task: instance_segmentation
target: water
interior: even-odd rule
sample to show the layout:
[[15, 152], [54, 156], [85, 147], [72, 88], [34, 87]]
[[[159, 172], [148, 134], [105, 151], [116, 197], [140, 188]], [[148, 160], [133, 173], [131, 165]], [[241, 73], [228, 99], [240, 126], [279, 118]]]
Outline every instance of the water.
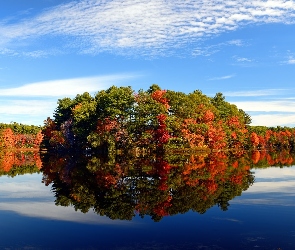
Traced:
[[[90, 175], [81, 184], [79, 180], [87, 175], [76, 171], [76, 166], [69, 166], [68, 161], [49, 173], [48, 168], [38, 173], [18, 175], [12, 178], [4, 174], [0, 178], [0, 249], [109, 249], [116, 250], [139, 249], [246, 249], [295, 249], [295, 218], [294, 214], [295, 198], [295, 166], [285, 166], [277, 162], [281, 167], [271, 167], [261, 164], [267, 158], [254, 159], [250, 164], [249, 157], [239, 157], [238, 168], [234, 160], [222, 159], [228, 164], [220, 169], [220, 162], [211, 169], [209, 178], [202, 168], [210, 168], [206, 165], [201, 168], [200, 159], [193, 158], [198, 164], [188, 170], [187, 166], [192, 164], [192, 159], [177, 169], [173, 167], [165, 172], [153, 172], [146, 163], [146, 171], [135, 172], [129, 161], [129, 173], [133, 171], [134, 175], [114, 175], [121, 183], [120, 192], [111, 185], [112, 181], [106, 183], [94, 176], [100, 189], [91, 189], [93, 183]], [[242, 168], [243, 181], [231, 174]], [[73, 205], [68, 206], [55, 206], [56, 201], [67, 203], [70, 198]], [[86, 199], [95, 194], [95, 200], [83, 200], [80, 195], [87, 191]], [[202, 191], [206, 187], [207, 196], [196, 194], [195, 190]], [[92, 204], [92, 208], [86, 214], [80, 211]], [[178, 179], [180, 169], [186, 184]], [[139, 203], [153, 208], [138, 208]], [[98, 171], [93, 169], [93, 158], [92, 162], [90, 174]], [[250, 172], [241, 162], [252, 167]], [[202, 158], [208, 165], [208, 155]], [[125, 220], [130, 214], [133, 210], [131, 220]], [[158, 181], [154, 180], [155, 175], [162, 177]], [[191, 182], [202, 179], [197, 185]], [[75, 189], [84, 188], [81, 194]], [[212, 174], [217, 187], [212, 184]], [[159, 204], [163, 205], [162, 210], [157, 209]], [[51, 164], [59, 161], [50, 159]], [[229, 187], [228, 179], [234, 184]], [[233, 197], [228, 201], [223, 199], [227, 197]], [[108, 217], [117, 217], [122, 219], [112, 219]], [[250, 182], [255, 177], [254, 185]], [[147, 182], [152, 182], [156, 189]], [[155, 217], [156, 212], [162, 215]], [[79, 161], [79, 171], [82, 167]], [[48, 181], [48, 186], [42, 183]], [[201, 169], [204, 176], [200, 176]], [[119, 201], [115, 202], [115, 195]], [[215, 166], [219, 166], [218, 172]], [[106, 215], [102, 216], [103, 211]]]

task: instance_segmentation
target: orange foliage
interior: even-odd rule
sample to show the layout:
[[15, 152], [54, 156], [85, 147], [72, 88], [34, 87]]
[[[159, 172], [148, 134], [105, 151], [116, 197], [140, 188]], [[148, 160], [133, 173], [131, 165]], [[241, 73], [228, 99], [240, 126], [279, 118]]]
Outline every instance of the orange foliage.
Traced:
[[5, 149], [12, 148], [39, 148], [40, 145], [42, 141], [43, 137], [41, 130], [36, 134], [38, 135], [28, 134], [14, 134], [13, 131], [9, 128], [8, 128], [1, 131], [0, 132], [0, 140], [2, 143], [2, 147], [7, 148]]
[[259, 139], [258, 135], [254, 132], [252, 132], [250, 136], [250, 139], [253, 146], [256, 147], [259, 145]]
[[251, 157], [254, 164], [258, 163], [260, 159], [261, 155], [260, 156], [260, 151], [255, 150], [255, 151], [252, 152], [252, 156]]
[[153, 92], [151, 96], [152, 96], [153, 99], [160, 103], [162, 103], [167, 110], [171, 107], [170, 106], [168, 103], [167, 97], [166, 99], [164, 96], [166, 92], [166, 90], [157, 90]]
[[214, 120], [214, 116], [215, 117], [213, 112], [209, 110], [207, 110], [203, 116], [203, 121], [206, 123], [212, 122]]

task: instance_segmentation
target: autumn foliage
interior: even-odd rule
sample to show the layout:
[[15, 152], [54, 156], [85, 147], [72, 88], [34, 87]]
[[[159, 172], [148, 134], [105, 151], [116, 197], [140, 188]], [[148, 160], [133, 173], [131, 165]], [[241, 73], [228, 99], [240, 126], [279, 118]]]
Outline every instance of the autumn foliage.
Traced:
[[147, 148], [151, 151], [162, 149], [167, 151], [171, 148], [176, 148], [175, 143], [185, 149], [220, 150], [227, 148], [243, 148], [247, 141], [247, 125], [244, 112], [240, 111], [237, 107], [226, 102], [222, 96], [218, 95], [211, 99], [198, 91], [188, 94], [166, 90], [161, 90], [159, 86], [153, 85], [146, 91], [141, 90], [136, 93], [129, 87], [112, 87], [105, 91], [100, 91], [93, 97], [86, 93], [77, 96], [73, 99], [68, 98], [60, 99], [53, 119], [49, 118], [45, 121], [43, 132], [44, 137], [43, 146], [47, 149], [58, 151], [67, 150], [74, 148], [82, 150], [89, 149], [112, 154], [118, 151], [127, 151], [136, 148]]
[[43, 139], [43, 136], [41, 130], [36, 134], [22, 134], [14, 133], [11, 128], [5, 128], [7, 129], [0, 130], [0, 148], [5, 149], [25, 149], [23, 148], [32, 149], [39, 149], [39, 147]]

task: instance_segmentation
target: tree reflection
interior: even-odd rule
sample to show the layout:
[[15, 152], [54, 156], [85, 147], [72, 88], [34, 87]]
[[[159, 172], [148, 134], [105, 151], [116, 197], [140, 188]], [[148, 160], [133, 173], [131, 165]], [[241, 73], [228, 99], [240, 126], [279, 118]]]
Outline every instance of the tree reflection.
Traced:
[[75, 209], [85, 213], [92, 209], [99, 215], [105, 215], [112, 219], [130, 220], [137, 214], [142, 217], [148, 215], [155, 221], [161, 220], [163, 216], [184, 213], [190, 210], [200, 213], [205, 213], [210, 207], [217, 205], [224, 211], [228, 209], [230, 200], [239, 195], [254, 182], [254, 177], [250, 170], [250, 166], [253, 162], [250, 154], [237, 154], [233, 155], [223, 152], [190, 155], [180, 154], [150, 155], [152, 156], [117, 155], [113, 157], [64, 155], [63, 157], [47, 154], [43, 155], [43, 182], [47, 185], [52, 184], [52, 189], [56, 198], [55, 203], [62, 206], [74, 206]]
[[25, 151], [17, 150], [3, 150], [1, 151], [0, 152], [0, 176], [5, 175], [12, 177], [25, 174], [30, 173], [30, 174], [40, 172], [40, 169], [42, 165], [39, 152], [37, 151], [33, 151], [23, 150]]

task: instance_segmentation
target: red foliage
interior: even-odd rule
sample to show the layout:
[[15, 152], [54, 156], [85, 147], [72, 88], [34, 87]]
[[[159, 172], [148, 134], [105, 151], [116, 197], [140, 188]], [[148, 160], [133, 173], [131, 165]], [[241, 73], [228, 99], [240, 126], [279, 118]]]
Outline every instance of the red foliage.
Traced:
[[166, 216], [170, 214], [167, 212], [167, 208], [173, 205], [171, 204], [172, 196], [169, 195], [166, 200], [162, 202], [159, 204], [157, 204], [153, 210], [153, 212], [159, 216]]
[[102, 121], [103, 120], [98, 120], [97, 125], [97, 129], [96, 127], [97, 131], [96, 132], [100, 134], [104, 132], [108, 132], [114, 129], [118, 124], [119, 123], [115, 120], [111, 120], [110, 118], [106, 118]]
[[207, 134], [207, 138], [209, 146], [212, 149], [224, 149], [226, 146], [226, 141], [225, 143], [226, 135], [222, 127], [220, 126], [214, 126], [210, 124], [208, 128]]
[[188, 143], [189, 143], [191, 148], [198, 147], [203, 147], [204, 145], [205, 138], [203, 135], [203, 131], [198, 130], [192, 131], [191, 130], [189, 127], [191, 125], [196, 125], [197, 123], [196, 119], [195, 119], [189, 118], [191, 119], [185, 119], [183, 122], [181, 131], [185, 139], [187, 139]]
[[43, 135], [41, 131], [42, 130], [40, 130], [35, 137], [34, 142], [33, 140], [34, 148], [38, 148], [40, 145], [43, 139]]
[[2, 136], [4, 144], [3, 146], [6, 148], [14, 147], [15, 145], [15, 137], [13, 131], [9, 128], [2, 130]]
[[232, 132], [231, 135], [232, 139], [236, 140], [237, 138], [237, 136], [236, 132]]
[[163, 114], [161, 114], [157, 116], [157, 118], [159, 125], [157, 129], [155, 131], [155, 138], [157, 142], [161, 145], [167, 143], [171, 137], [168, 132], [167, 127], [165, 123], [167, 116]]
[[233, 168], [238, 168], [239, 164], [238, 161], [236, 161], [232, 164]]

